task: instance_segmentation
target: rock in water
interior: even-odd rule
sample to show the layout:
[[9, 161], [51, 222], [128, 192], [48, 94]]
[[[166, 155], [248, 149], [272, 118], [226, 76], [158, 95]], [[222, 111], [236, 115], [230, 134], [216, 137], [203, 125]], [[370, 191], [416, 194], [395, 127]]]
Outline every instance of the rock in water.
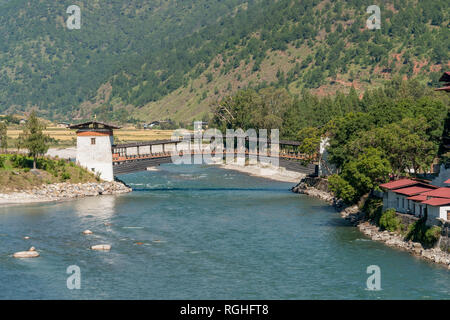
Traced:
[[103, 244], [99, 245], [97, 245], [91, 246], [91, 249], [94, 250], [105, 251], [109, 251], [111, 249], [111, 245]]
[[13, 254], [13, 257], [16, 258], [33, 258], [41, 256], [39, 254], [34, 247], [32, 247], [27, 251], [17, 252]]
[[88, 235], [93, 234], [93, 232], [87, 229], [88, 230], [83, 231], [83, 234]]

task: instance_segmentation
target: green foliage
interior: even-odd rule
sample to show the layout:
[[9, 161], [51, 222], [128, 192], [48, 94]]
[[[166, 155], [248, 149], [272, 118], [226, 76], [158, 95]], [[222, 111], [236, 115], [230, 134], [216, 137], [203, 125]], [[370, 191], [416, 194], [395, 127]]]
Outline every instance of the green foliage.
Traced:
[[373, 221], [378, 225], [379, 225], [380, 219], [383, 212], [383, 203], [381, 199], [373, 198], [368, 198], [364, 203], [362, 210], [365, 214], [367, 219]]
[[212, 120], [213, 124], [223, 132], [227, 129], [235, 129], [240, 128], [244, 130], [251, 129], [278, 129], [282, 126], [284, 113], [286, 109], [292, 100], [288, 93], [285, 89], [266, 88], [257, 92], [252, 89], [244, 90], [239, 92], [234, 96], [227, 97], [221, 101], [215, 106], [213, 119]]
[[387, 230], [392, 232], [399, 231], [401, 227], [401, 222], [399, 218], [397, 217], [395, 209], [389, 209], [382, 213], [382, 214], [379, 220], [379, 225], [382, 230]]
[[429, 246], [432, 246], [438, 241], [442, 231], [441, 227], [437, 226], [433, 226], [429, 228], [428, 228], [425, 233], [424, 243]]
[[26, 148], [28, 151], [29, 155], [33, 157], [33, 168], [36, 168], [36, 161], [38, 156], [43, 155], [47, 152], [48, 146], [49, 136], [44, 134], [43, 131], [45, 129], [45, 125], [37, 118], [35, 111], [33, 111], [27, 120], [23, 133], [19, 135], [19, 141], [20, 146]]
[[0, 155], [0, 168], [5, 168], [5, 163], [6, 157], [2, 155]]
[[[22, 110], [35, 105], [50, 118], [59, 116], [69, 118], [71, 112], [78, 112], [79, 104], [95, 96], [99, 87], [106, 83], [112, 86], [111, 94], [105, 103], [105, 109], [114, 109], [112, 101], [138, 107], [159, 99], [199, 77], [212, 65], [223, 74], [229, 73], [245, 60], [253, 72], [259, 71], [268, 53], [273, 50], [285, 50], [290, 46], [308, 46], [311, 53], [288, 71], [278, 73], [276, 87], [285, 88], [294, 81], [307, 88], [315, 88], [350, 70], [358, 76], [363, 71], [369, 81], [383, 78], [378, 72], [366, 72], [376, 68], [389, 70], [392, 74], [412, 75], [415, 61], [427, 61], [428, 65], [421, 70], [429, 70], [432, 65], [448, 63], [449, 7], [445, 0], [408, 1], [399, 6], [397, 1], [389, 1], [382, 6], [383, 26], [381, 30], [372, 31], [365, 29], [365, 12], [360, 8], [368, 6], [360, 1], [332, 2], [324, 8], [319, 1], [266, 0], [258, 1], [232, 0], [151, 1], [147, 0], [111, 1], [98, 5], [97, 1], [80, 0], [77, 4], [82, 8], [82, 30], [68, 31], [64, 25], [66, 4], [60, 1], [38, 2], [32, 6], [26, 6], [23, 0], [0, 3], [0, 31], [3, 40], [0, 44], [0, 64], [5, 69], [0, 75], [0, 111], [13, 107]], [[132, 120], [126, 110], [120, 108], [120, 119]], [[431, 83], [437, 76], [422, 74], [422, 79]], [[397, 63], [392, 54], [401, 52], [402, 63]], [[105, 117], [112, 113], [102, 112]]]
[[357, 201], [357, 193], [355, 189], [344, 179], [340, 176], [335, 174], [336, 175], [331, 175], [328, 179], [330, 189], [336, 197], [341, 199], [345, 202], [349, 204], [353, 203]]
[[297, 135], [297, 141], [301, 141], [301, 145], [298, 147], [298, 151], [307, 156], [307, 160], [303, 161], [305, 165], [306, 164], [310, 163], [314, 160], [316, 155], [319, 153], [319, 149], [321, 140], [321, 134], [318, 128], [311, 127], [307, 127], [300, 130]]
[[21, 169], [26, 168], [31, 168], [33, 165], [33, 160], [28, 157], [22, 155], [16, 154], [15, 154], [10, 157], [10, 161], [13, 168], [17, 168]]
[[355, 157], [369, 147], [377, 148], [383, 151], [389, 161], [394, 172], [400, 174], [411, 168], [416, 172], [428, 169], [436, 154], [443, 135], [444, 125], [444, 119], [449, 110], [448, 100], [444, 97], [439, 98], [435, 97], [416, 81], [400, 81], [394, 80], [382, 89], [366, 92], [360, 103], [360, 110], [366, 112], [349, 113], [342, 117], [333, 120], [333, 126], [330, 132], [332, 138], [329, 150], [331, 161], [340, 168], [353, 157]]
[[381, 183], [387, 180], [391, 171], [391, 167], [388, 160], [384, 159], [384, 154], [378, 149], [368, 148], [359, 155], [357, 159], [353, 159], [344, 165], [341, 175], [356, 191], [358, 197], [359, 197], [367, 193]]
[[8, 147], [7, 134], [7, 126], [5, 122], [0, 122], [0, 150], [1, 150], [5, 151]]
[[356, 203], [363, 195], [368, 193], [381, 183], [387, 180], [391, 171], [391, 167], [388, 161], [384, 157], [383, 153], [378, 149], [370, 148], [365, 150], [359, 155], [357, 159], [352, 159], [343, 166], [342, 172], [339, 176], [335, 174], [330, 181], [332, 186], [332, 190], [337, 197], [341, 198], [348, 203]]
[[70, 173], [66, 172], [63, 172], [61, 175], [62, 180], [66, 181], [67, 180], [71, 178], [71, 177]]
[[417, 242], [419, 242], [426, 247], [433, 247], [436, 242], [438, 241], [442, 230], [441, 227], [435, 226], [426, 226], [426, 218], [423, 218], [418, 221], [410, 225], [409, 225], [407, 233], [405, 239]]

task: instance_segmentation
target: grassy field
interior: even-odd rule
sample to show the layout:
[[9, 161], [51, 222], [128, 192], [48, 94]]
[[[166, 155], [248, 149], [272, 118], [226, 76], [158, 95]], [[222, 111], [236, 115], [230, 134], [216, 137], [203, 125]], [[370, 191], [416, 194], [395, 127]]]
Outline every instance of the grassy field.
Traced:
[[[134, 142], [154, 140], [170, 139], [173, 131], [171, 130], [149, 130], [127, 129], [114, 130], [115, 143], [130, 142]], [[43, 132], [56, 140], [56, 143], [52, 143], [52, 146], [75, 146], [76, 142], [76, 135], [74, 130], [63, 128], [53, 127], [49, 127]], [[9, 142], [9, 146], [14, 147], [19, 135], [23, 131], [20, 129], [12, 128], [7, 131]]]

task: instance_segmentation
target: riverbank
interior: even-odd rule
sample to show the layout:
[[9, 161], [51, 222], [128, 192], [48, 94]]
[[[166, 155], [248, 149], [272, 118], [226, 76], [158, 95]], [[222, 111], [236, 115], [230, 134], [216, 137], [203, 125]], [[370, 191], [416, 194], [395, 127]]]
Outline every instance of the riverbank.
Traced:
[[292, 188], [292, 192], [303, 194], [322, 199], [334, 206], [336, 210], [340, 213], [341, 217], [349, 221], [357, 227], [361, 232], [372, 240], [382, 242], [388, 246], [406, 251], [417, 257], [428, 261], [446, 266], [450, 271], [450, 253], [442, 251], [439, 247], [429, 248], [424, 248], [421, 243], [405, 240], [403, 235], [385, 230], [382, 230], [372, 222], [366, 219], [365, 213], [361, 211], [357, 205], [349, 206], [344, 205], [341, 200], [337, 200], [329, 190], [325, 179], [307, 177], [301, 180], [296, 186]]
[[12, 192], [4, 193], [0, 193], [0, 205], [26, 204], [59, 201], [91, 196], [120, 194], [133, 191], [123, 183], [114, 181], [115, 182], [93, 182], [73, 184], [74, 183], [62, 183], [46, 184], [26, 190], [19, 190]]
[[286, 182], [296, 183], [300, 180], [306, 177], [306, 174], [287, 170], [282, 167], [275, 167], [271, 165], [267, 164], [261, 164], [259, 163], [254, 165], [246, 165], [244, 166], [232, 164], [219, 164], [219, 167], [223, 169], [230, 170], [238, 171], [253, 176], [260, 177], [277, 181]]

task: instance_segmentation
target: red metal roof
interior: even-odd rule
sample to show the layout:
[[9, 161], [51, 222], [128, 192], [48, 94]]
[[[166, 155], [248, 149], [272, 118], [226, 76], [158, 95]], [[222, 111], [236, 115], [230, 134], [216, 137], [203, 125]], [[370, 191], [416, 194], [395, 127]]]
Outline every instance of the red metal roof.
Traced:
[[421, 195], [417, 195], [409, 197], [407, 199], [415, 201], [420, 202], [427, 200], [427, 196]]
[[390, 190], [396, 189], [404, 187], [413, 185], [418, 183], [419, 182], [409, 179], [399, 179], [401, 180], [393, 181], [383, 184], [381, 184], [380, 187]]
[[404, 188], [397, 189], [393, 191], [396, 193], [397, 193], [410, 196], [420, 194], [424, 192], [430, 191], [434, 190], [431, 188], [427, 188], [415, 186], [412, 187]]
[[450, 206], [450, 199], [442, 198], [434, 198], [421, 202], [424, 204], [425, 204], [433, 206], [441, 206], [449, 204]]
[[443, 182], [446, 184], [450, 184], [450, 179], [447, 180]]
[[446, 187], [442, 187], [434, 190], [422, 193], [421, 195], [426, 195], [424, 196], [431, 197], [446, 198], [450, 199], [450, 188]]

